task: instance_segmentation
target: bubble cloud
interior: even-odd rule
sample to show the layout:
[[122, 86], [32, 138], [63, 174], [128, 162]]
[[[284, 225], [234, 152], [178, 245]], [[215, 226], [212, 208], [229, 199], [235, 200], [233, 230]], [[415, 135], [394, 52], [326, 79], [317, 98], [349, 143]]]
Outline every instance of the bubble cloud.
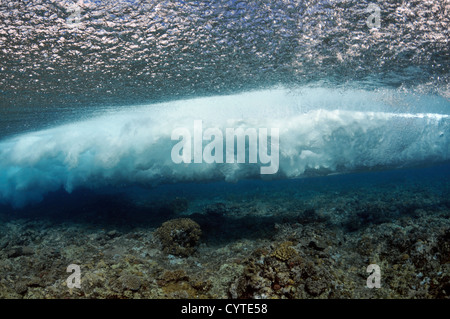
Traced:
[[417, 98], [413, 101], [410, 97], [377, 92], [355, 91], [341, 92], [328, 89], [305, 89], [298, 91], [278, 89], [223, 96], [219, 96], [169, 102], [122, 109], [93, 118], [16, 136], [0, 142], [0, 202], [20, 206], [41, 200], [47, 193], [64, 188], [68, 193], [79, 187], [94, 188], [132, 184], [147, 186], [168, 182], [220, 180], [234, 181], [249, 178], [260, 178], [261, 163], [174, 163], [171, 158], [172, 147], [178, 142], [171, 139], [172, 131], [179, 126], [192, 129], [195, 120], [202, 120], [206, 127], [224, 129], [229, 127], [242, 128], [279, 128], [279, 171], [271, 178], [294, 178], [312, 174], [331, 174], [374, 169], [393, 168], [447, 161], [450, 159], [450, 117], [443, 111], [448, 102], [428, 97]]

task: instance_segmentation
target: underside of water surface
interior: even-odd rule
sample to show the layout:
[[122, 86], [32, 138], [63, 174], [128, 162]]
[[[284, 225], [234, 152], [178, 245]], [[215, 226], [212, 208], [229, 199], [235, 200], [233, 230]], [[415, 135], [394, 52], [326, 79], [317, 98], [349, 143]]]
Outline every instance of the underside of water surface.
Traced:
[[[449, 40], [450, 4], [446, 1], [269, 0], [265, 1], [42, 0], [0, 1], [0, 298], [450, 298], [450, 113]], [[376, 264], [381, 270], [381, 288], [369, 288], [367, 266]], [[69, 289], [67, 266], [80, 265], [82, 286]]]

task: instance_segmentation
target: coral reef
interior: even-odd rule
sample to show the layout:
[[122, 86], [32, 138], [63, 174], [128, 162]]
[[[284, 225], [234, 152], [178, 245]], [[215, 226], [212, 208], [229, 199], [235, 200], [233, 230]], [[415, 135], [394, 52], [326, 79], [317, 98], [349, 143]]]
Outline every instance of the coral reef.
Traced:
[[187, 218], [178, 218], [163, 223], [162, 226], [155, 231], [155, 236], [160, 240], [164, 253], [187, 257], [195, 251], [200, 239], [201, 233], [200, 227], [194, 220]]
[[280, 244], [274, 251], [271, 256], [275, 257], [280, 260], [282, 261], [286, 261], [290, 259], [298, 254], [296, 250], [292, 247], [293, 243], [289, 241]]
[[[420, 189], [392, 186], [359, 188], [337, 194], [335, 190], [316, 192], [294, 196], [283, 189], [269, 196], [263, 193], [251, 198], [246, 194], [225, 199], [190, 202], [188, 211], [183, 199], [168, 200], [166, 206], [160, 203], [149, 205], [149, 211], [161, 212], [171, 210], [172, 214], [158, 215], [137, 213], [133, 224], [131, 211], [120, 219], [119, 214], [112, 219], [100, 219], [97, 206], [83, 206], [77, 210], [89, 212], [77, 215], [71, 220], [66, 217], [57, 219], [51, 214], [44, 218], [42, 210], [35, 208], [39, 218], [0, 212], [0, 298], [281, 298], [450, 298], [450, 206], [445, 194], [436, 191], [435, 182], [428, 185], [420, 185]], [[366, 288], [367, 268], [371, 264], [378, 264], [381, 270], [381, 289]], [[68, 288], [66, 281], [70, 274], [65, 271], [70, 264], [78, 264], [81, 270], [81, 288]], [[119, 212], [126, 212], [132, 205], [114, 208]], [[166, 207], [178, 201], [177, 212]], [[143, 204], [139, 204], [139, 212], [143, 211]]]
[[121, 282], [122, 282], [123, 288], [126, 289], [133, 291], [137, 291], [141, 288], [142, 282], [141, 284], [141, 280], [138, 276], [132, 275], [124, 275], [119, 278], [120, 283]]

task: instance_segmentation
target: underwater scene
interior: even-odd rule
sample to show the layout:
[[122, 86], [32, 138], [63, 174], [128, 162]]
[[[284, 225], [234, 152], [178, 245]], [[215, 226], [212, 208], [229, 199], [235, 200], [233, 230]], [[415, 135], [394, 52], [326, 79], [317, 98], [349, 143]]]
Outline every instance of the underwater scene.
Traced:
[[450, 299], [450, 2], [438, 0], [184, 0], [0, 0], [0, 299]]

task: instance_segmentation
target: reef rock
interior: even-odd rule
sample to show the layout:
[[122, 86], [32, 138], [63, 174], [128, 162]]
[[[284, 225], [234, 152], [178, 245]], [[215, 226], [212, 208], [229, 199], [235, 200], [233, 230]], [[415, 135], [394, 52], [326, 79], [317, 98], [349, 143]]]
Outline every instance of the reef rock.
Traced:
[[186, 257], [194, 253], [199, 242], [201, 234], [202, 233], [199, 225], [191, 219], [187, 218], [178, 218], [163, 223], [162, 226], [155, 231], [155, 236], [160, 240], [164, 253]]

